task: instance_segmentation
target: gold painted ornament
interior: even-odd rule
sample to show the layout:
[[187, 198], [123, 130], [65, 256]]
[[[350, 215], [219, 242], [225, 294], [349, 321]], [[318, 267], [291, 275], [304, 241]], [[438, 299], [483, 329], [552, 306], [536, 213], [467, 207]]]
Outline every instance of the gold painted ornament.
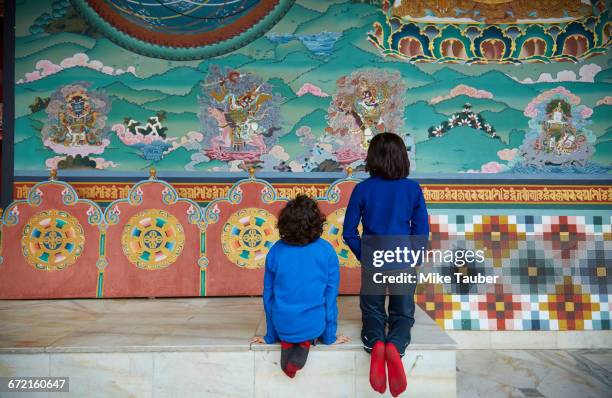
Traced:
[[265, 257], [274, 243], [280, 238], [276, 226], [277, 221], [276, 217], [264, 209], [254, 208], [245, 208], [234, 213], [223, 226], [221, 241], [223, 250], [230, 261], [241, 267], [252, 269], [263, 268], [265, 264]]
[[183, 227], [177, 218], [164, 210], [156, 209], [149, 209], [132, 216], [124, 228], [121, 238], [123, 252], [130, 262], [140, 268], [147, 270], [163, 269], [174, 263], [180, 255], [183, 249], [185, 241], [185, 236]]
[[[359, 262], [344, 241], [342, 236], [343, 226], [346, 210], [346, 208], [341, 208], [327, 215], [325, 225], [324, 223], [322, 238], [328, 241], [334, 248], [338, 256], [340, 265], [349, 268], [353, 268], [361, 266]], [[361, 233], [361, 224], [358, 229]]]
[[75, 262], [82, 253], [85, 241], [84, 231], [77, 219], [68, 213], [57, 210], [49, 210], [38, 213], [30, 218], [23, 230], [21, 242], [22, 252], [26, 260], [32, 265], [38, 269], [50, 271], [63, 269]]

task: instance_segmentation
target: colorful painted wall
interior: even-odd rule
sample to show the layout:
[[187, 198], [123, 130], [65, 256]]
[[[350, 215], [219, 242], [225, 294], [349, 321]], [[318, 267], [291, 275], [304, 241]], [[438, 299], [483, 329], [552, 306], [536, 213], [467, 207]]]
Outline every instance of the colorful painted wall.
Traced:
[[[430, 211], [432, 240], [460, 240], [468, 247], [488, 248], [484, 268], [466, 270], [502, 277], [487, 293], [464, 286], [422, 285], [416, 300], [443, 328], [473, 330], [571, 330], [610, 329], [612, 254], [612, 141], [609, 0], [500, 1], [450, 0], [443, 1], [241, 0], [221, 8], [222, 1], [210, 1], [206, 7], [183, 1], [163, 3], [121, 0], [18, 0], [16, 8], [15, 69], [14, 131], [3, 131], [14, 139], [14, 200], [3, 214], [0, 298], [255, 295], [261, 289], [261, 260], [276, 237], [275, 218], [284, 202], [301, 192], [316, 197], [328, 218], [325, 234], [342, 260], [343, 293], [357, 293], [359, 270], [340, 238], [344, 207], [356, 180], [345, 175], [351, 169], [359, 179], [369, 139], [382, 130], [401, 134], [410, 150], [412, 176], [421, 182]], [[136, 181], [153, 167], [164, 181]], [[62, 181], [37, 184], [56, 168]], [[251, 169], [257, 178], [246, 178]]]
[[[220, 7], [199, 7], [179, 1], [176, 9], [146, 2], [116, 1], [21, 0], [17, 2], [15, 89], [15, 171], [23, 175], [53, 168], [133, 172], [154, 166], [160, 171], [185, 173], [245, 171], [252, 166], [267, 172], [325, 172], [362, 167], [365, 147], [372, 135], [384, 130], [400, 133], [409, 145], [415, 174], [447, 177], [461, 173], [516, 174], [545, 174], [552, 179], [568, 174], [600, 175], [610, 173], [612, 150], [610, 131], [610, 58], [607, 52], [611, 28], [604, 2], [557, 1], [567, 12], [536, 6], [521, 19], [511, 22], [482, 13], [448, 17], [443, 14], [419, 14], [419, 7], [379, 5], [342, 0], [246, 1], [228, 17], [217, 17]], [[219, 42], [204, 41], [199, 47], [188, 47], [176, 38], [184, 35], [196, 43], [207, 34]], [[255, 24], [251, 30], [232, 37], [241, 24]]]

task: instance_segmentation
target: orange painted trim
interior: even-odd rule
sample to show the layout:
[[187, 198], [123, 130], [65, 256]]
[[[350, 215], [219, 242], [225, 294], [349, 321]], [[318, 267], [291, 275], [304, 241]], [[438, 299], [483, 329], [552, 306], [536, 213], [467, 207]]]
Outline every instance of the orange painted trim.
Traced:
[[[421, 184], [426, 202], [433, 204], [540, 204], [563, 205], [612, 205], [612, 185], [542, 185], [510, 184], [450, 184]], [[80, 198], [88, 199], [99, 202], [107, 202], [126, 197], [133, 184], [122, 182], [102, 182], [98, 183], [84, 182], [71, 182]], [[197, 202], [207, 202], [226, 196], [233, 183], [176, 183], [172, 184], [181, 197], [191, 199]], [[301, 194], [318, 197], [324, 197], [329, 184], [324, 183], [273, 183], [278, 192], [278, 196], [291, 198]], [[26, 198], [29, 190], [36, 182], [15, 182], [14, 187], [14, 196], [16, 200]]]

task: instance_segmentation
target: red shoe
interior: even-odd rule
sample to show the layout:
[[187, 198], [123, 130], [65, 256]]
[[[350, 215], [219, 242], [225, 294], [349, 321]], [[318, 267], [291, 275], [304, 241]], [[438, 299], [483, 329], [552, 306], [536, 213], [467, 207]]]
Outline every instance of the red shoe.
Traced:
[[371, 352], [370, 377], [370, 383], [373, 389], [378, 392], [382, 394], [386, 391], [386, 382], [385, 359], [385, 347], [383, 341], [379, 341], [375, 343], [375, 344]]
[[405, 391], [407, 387], [407, 380], [401, 357], [395, 345], [391, 343], [387, 343], [385, 349], [385, 357], [388, 374], [390, 391], [393, 397], [397, 397]]

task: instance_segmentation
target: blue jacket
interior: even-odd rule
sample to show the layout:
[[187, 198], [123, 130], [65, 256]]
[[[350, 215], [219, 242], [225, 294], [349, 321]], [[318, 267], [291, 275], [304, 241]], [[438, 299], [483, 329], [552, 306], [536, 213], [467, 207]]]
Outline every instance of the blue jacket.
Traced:
[[270, 250], [266, 257], [263, 297], [267, 326], [267, 333], [264, 338], [269, 345], [280, 340], [294, 343], [307, 341], [320, 338], [324, 344], [332, 344], [336, 341], [337, 319], [338, 312], [336, 303], [339, 283], [339, 265], [338, 258], [331, 244], [321, 238], [304, 246], [291, 245], [281, 240], [277, 241]]
[[358, 226], [361, 221], [364, 235], [416, 235], [429, 236], [428, 213], [420, 185], [415, 181], [408, 179], [402, 179], [386, 180], [376, 176], [372, 176], [356, 185], [351, 195], [346, 211], [343, 228], [343, 236], [344, 240], [357, 258], [361, 260], [361, 238], [358, 231]]

